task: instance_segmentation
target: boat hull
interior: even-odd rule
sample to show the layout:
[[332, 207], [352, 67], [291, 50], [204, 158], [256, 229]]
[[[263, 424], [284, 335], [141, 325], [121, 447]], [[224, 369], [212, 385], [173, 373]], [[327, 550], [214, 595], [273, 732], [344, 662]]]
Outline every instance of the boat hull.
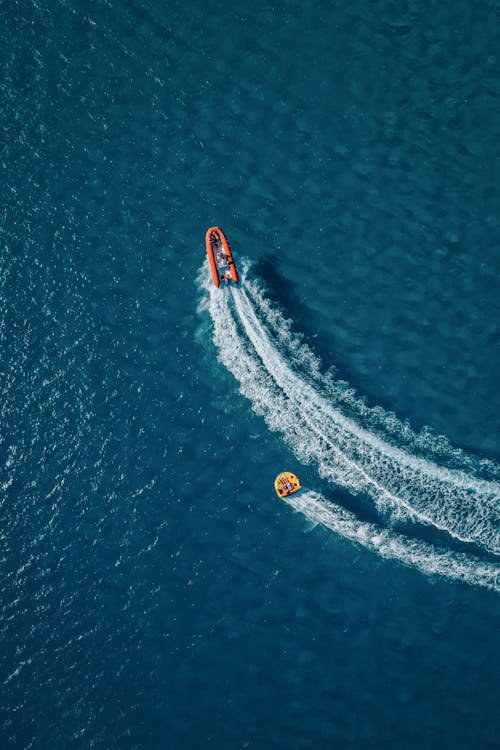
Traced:
[[229, 243], [224, 233], [220, 228], [215, 226], [208, 229], [206, 233], [206, 247], [212, 278], [215, 285], [218, 288], [222, 282], [230, 282], [239, 283], [239, 277]]

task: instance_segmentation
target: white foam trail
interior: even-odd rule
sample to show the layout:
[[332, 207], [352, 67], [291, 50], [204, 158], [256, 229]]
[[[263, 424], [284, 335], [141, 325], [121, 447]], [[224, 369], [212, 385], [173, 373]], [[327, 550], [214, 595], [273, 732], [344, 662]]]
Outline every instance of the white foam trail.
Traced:
[[438, 548], [422, 541], [417, 541], [370, 523], [362, 522], [344, 508], [328, 501], [321, 494], [311, 491], [306, 491], [289, 497], [284, 500], [297, 511], [305, 515], [307, 519], [314, 523], [320, 524], [345, 538], [379, 554], [383, 558], [395, 560], [414, 567], [428, 575], [436, 574], [455, 580], [500, 591], [500, 569], [493, 564], [481, 561], [471, 556]]
[[474, 475], [482, 476], [497, 483], [497, 488], [500, 481], [500, 466], [489, 459], [476, 457], [452, 446], [444, 436], [435, 434], [428, 428], [424, 428], [418, 433], [414, 432], [407, 421], [400, 421], [393, 412], [386, 412], [380, 407], [368, 407], [365, 399], [357, 395], [348, 383], [335, 377], [335, 368], [331, 366], [326, 373], [321, 373], [321, 362], [304, 341], [303, 336], [292, 331], [292, 322], [267, 298], [258, 281], [245, 278], [245, 290], [260, 318], [265, 322], [267, 330], [276, 341], [280, 349], [294, 352], [294, 365], [300, 369], [314, 385], [327, 395], [331, 403], [357, 420], [360, 426], [366, 427], [374, 437], [385, 437], [386, 441], [398, 447], [404, 446], [407, 456], [413, 459], [424, 453], [426, 459], [433, 455], [441, 464], [457, 468], [465, 475], [468, 471], [471, 475], [467, 479], [475, 482]]
[[322, 476], [355, 492], [363, 491], [373, 497], [379, 509], [431, 524], [463, 541], [476, 543], [493, 552], [500, 552], [498, 514], [500, 488], [497, 483], [480, 479], [467, 472], [449, 469], [397, 447], [344, 414], [325, 391], [331, 392], [331, 379], [321, 376], [319, 362], [307, 347], [299, 346], [292, 336], [289, 324], [277, 310], [270, 307], [256, 284], [248, 281], [243, 272], [244, 287], [218, 290], [206, 283], [209, 294], [208, 304], [214, 327], [214, 340], [221, 360], [237, 379], [242, 393], [250, 399], [255, 410], [264, 416], [270, 428], [281, 432], [298, 457], [304, 462], [315, 461]]

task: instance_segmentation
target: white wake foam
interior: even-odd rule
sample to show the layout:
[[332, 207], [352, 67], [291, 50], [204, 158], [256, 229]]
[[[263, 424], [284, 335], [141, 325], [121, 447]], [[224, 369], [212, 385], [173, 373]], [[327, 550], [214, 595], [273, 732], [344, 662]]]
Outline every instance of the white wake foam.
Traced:
[[[255, 411], [263, 416], [271, 429], [279, 431], [301, 461], [316, 463], [321, 476], [354, 492], [364, 492], [373, 498], [379, 510], [432, 525], [463, 541], [475, 543], [492, 552], [500, 552], [498, 514], [500, 491], [498, 483], [479, 478], [470, 472], [473, 460], [462, 460], [463, 469], [450, 469], [400, 447], [393, 442], [397, 430], [392, 430], [393, 440], [383, 439], [376, 429], [368, 429], [360, 416], [362, 407], [352, 410], [355, 417], [344, 414], [346, 388], [339, 388], [336, 404], [335, 386], [331, 375], [322, 375], [319, 361], [291, 330], [291, 326], [278, 309], [269, 304], [258, 283], [250, 281], [243, 270], [243, 286], [216, 290], [208, 281], [204, 285], [207, 292], [206, 303], [213, 321], [213, 336], [221, 360], [238, 381], [240, 390], [251, 402]], [[408, 444], [409, 427], [404, 425], [401, 429]], [[388, 422], [393, 425], [395, 415], [388, 415]], [[436, 437], [439, 449], [443, 441]], [[376, 415], [380, 421], [381, 409]], [[355, 400], [351, 390], [349, 398]]]
[[265, 323], [267, 331], [276, 341], [280, 349], [287, 351], [294, 350], [294, 366], [300, 369], [314, 385], [327, 395], [331, 403], [354, 418], [358, 425], [366, 427], [374, 436], [385, 437], [387, 442], [404, 449], [409, 457], [423, 455], [428, 459], [431, 457], [442, 465], [450, 465], [464, 472], [492, 480], [496, 482], [497, 490], [500, 480], [500, 466], [485, 458], [471, 455], [450, 444], [444, 436], [435, 434], [428, 428], [424, 428], [418, 433], [414, 432], [407, 421], [402, 421], [392, 412], [388, 412], [380, 407], [368, 407], [366, 400], [358, 395], [348, 383], [339, 379], [333, 366], [325, 373], [321, 373], [321, 362], [308, 346], [302, 335], [293, 332], [291, 321], [284, 316], [281, 310], [268, 299], [258, 281], [245, 278], [245, 290], [253, 305], [257, 314]]
[[386, 559], [393, 559], [414, 567], [428, 575], [436, 574], [471, 584], [485, 587], [500, 592], [500, 570], [493, 564], [481, 561], [471, 556], [438, 548], [421, 540], [417, 541], [370, 523], [361, 522], [351, 513], [344, 508], [328, 501], [321, 494], [311, 491], [307, 491], [284, 499], [293, 508], [307, 517], [311, 522], [320, 524], [347, 539], [375, 552]]

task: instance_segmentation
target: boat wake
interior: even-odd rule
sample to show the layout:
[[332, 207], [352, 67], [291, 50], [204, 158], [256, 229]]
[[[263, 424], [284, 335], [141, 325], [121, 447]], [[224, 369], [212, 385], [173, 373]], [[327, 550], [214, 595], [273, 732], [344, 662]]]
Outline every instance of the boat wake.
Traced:
[[427, 575], [436, 574], [499, 591], [500, 587], [500, 571], [496, 565], [482, 561], [470, 555], [440, 548], [421, 540], [416, 540], [374, 524], [360, 521], [355, 515], [344, 508], [327, 500], [319, 493], [312, 491], [306, 491], [284, 498], [287, 503], [313, 523], [322, 525], [349, 540], [355, 542], [387, 559], [393, 559], [411, 565]]
[[500, 554], [500, 528], [498, 510], [500, 506], [500, 468], [493, 463], [477, 459], [449, 446], [445, 440], [428, 432], [418, 435], [406, 424], [381, 409], [369, 409], [363, 400], [329, 372], [322, 373], [320, 360], [293, 330], [282, 312], [268, 300], [259, 282], [249, 277], [248, 267], [243, 269], [243, 286], [217, 290], [208, 280], [204, 265], [202, 285], [206, 293], [202, 304], [209, 310], [213, 326], [213, 338], [221, 361], [238, 381], [240, 392], [249, 399], [255, 412], [263, 416], [270, 428], [281, 433], [300, 461], [315, 464], [321, 477], [354, 493], [363, 493], [372, 498], [377, 509], [388, 522], [388, 528], [362, 522], [347, 510], [330, 504], [313, 492], [288, 501], [297, 509], [346, 537], [389, 557], [411, 564], [426, 572], [434, 572], [496, 588], [498, 570], [493, 563], [484, 563], [473, 556], [436, 548], [429, 543], [402, 535], [389, 528], [394, 520], [414, 521], [432, 526], [457, 540], [477, 545], [489, 553]]

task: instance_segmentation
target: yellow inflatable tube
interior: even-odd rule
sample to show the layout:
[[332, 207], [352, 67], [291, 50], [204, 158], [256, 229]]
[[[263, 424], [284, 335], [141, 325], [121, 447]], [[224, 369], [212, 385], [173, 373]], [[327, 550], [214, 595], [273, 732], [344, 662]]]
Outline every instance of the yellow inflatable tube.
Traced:
[[291, 472], [282, 472], [275, 478], [275, 489], [278, 497], [284, 497], [293, 494], [301, 489], [301, 485], [297, 476]]

